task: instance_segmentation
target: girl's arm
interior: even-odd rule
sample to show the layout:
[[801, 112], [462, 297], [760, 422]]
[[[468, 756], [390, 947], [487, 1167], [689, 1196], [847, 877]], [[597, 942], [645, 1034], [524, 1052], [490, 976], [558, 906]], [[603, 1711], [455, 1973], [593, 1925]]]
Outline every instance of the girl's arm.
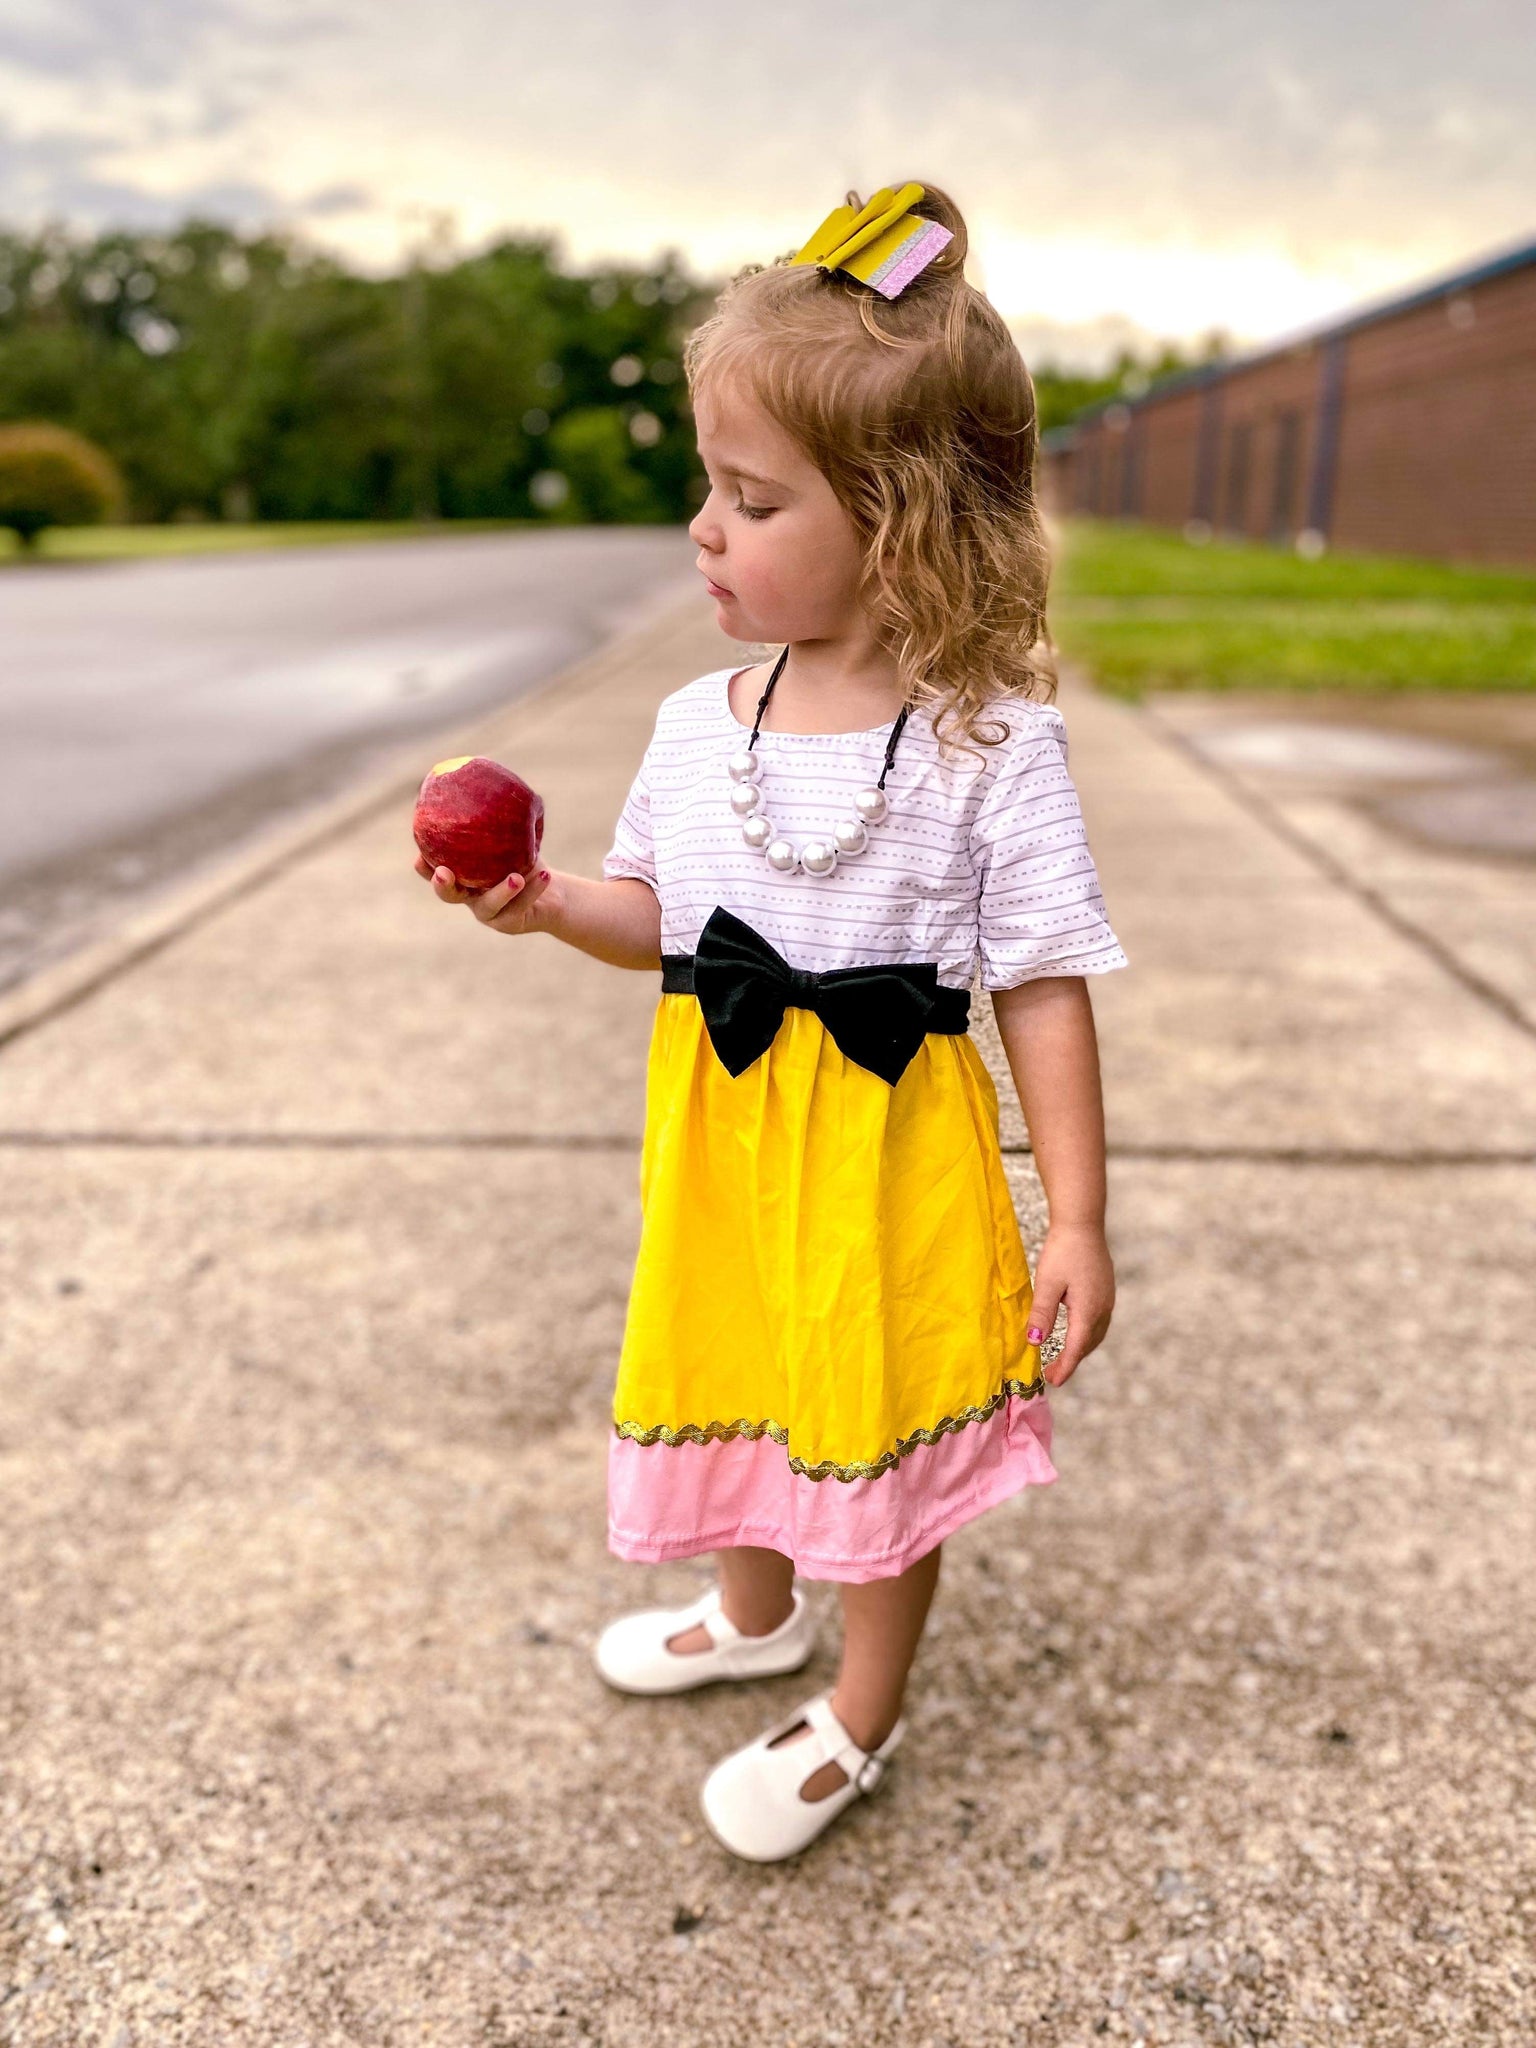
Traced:
[[468, 905], [478, 922], [509, 936], [542, 930], [611, 965], [640, 970], [661, 967], [659, 899], [647, 882], [634, 877], [594, 879], [541, 868], [525, 879], [514, 875], [482, 893], [462, 890], [449, 868], [433, 869], [418, 855], [415, 872], [430, 881], [440, 901]]
[[1051, 1333], [1060, 1304], [1066, 1304], [1069, 1322], [1061, 1354], [1043, 1371], [1049, 1384], [1061, 1386], [1107, 1333], [1116, 1295], [1113, 1268], [1104, 1233], [1106, 1194], [1104, 1121], [1096, 1036], [1086, 982], [1082, 976], [1040, 977], [993, 993], [994, 1011], [1049, 1204], [1049, 1228], [1034, 1278], [1034, 1299], [1029, 1328], [1030, 1341], [1040, 1342]]

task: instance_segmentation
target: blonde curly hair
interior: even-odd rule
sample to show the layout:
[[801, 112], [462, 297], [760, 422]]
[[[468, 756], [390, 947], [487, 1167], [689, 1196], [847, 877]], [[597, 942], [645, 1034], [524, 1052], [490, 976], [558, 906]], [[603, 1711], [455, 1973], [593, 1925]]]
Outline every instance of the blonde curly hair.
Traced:
[[1034, 390], [1023, 360], [998, 311], [962, 274], [968, 243], [964, 219], [948, 195], [928, 184], [916, 212], [949, 228], [954, 239], [890, 302], [846, 274], [780, 260], [770, 267], [748, 266], [723, 292], [713, 313], [687, 340], [684, 361], [691, 395], [726, 382], [745, 388], [820, 468], [853, 521], [864, 548], [863, 602], [897, 661], [908, 705], [928, 710], [942, 746], [954, 727], [983, 747], [1001, 743], [1008, 728], [983, 730], [983, 713], [1000, 697], [1052, 698], [1056, 679], [1045, 612], [1050, 555], [1032, 481], [1037, 437]]

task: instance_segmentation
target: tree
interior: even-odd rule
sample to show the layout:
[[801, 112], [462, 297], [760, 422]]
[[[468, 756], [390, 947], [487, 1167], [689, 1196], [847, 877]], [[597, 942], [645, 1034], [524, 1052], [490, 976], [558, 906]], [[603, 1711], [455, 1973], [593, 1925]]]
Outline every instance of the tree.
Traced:
[[1123, 347], [1111, 365], [1102, 372], [1067, 371], [1047, 364], [1033, 371], [1041, 433], [1065, 424], [1090, 407], [1113, 400], [1139, 398], [1161, 379], [1223, 360], [1229, 352], [1228, 338], [1219, 330], [1212, 330], [1195, 348], [1187, 349], [1170, 342], [1157, 343], [1143, 356]]
[[30, 548], [46, 527], [97, 523], [119, 511], [123, 501], [122, 480], [114, 464], [102, 450], [69, 429], [44, 422], [26, 422], [0, 427], [0, 525], [15, 531], [23, 548]]
[[555, 470], [566, 479], [570, 495], [558, 504], [564, 519], [597, 523], [644, 523], [664, 519], [668, 514], [645, 478], [632, 463], [633, 443], [624, 411], [615, 406], [580, 407], [564, 415], [550, 430], [550, 450]]
[[[122, 469], [132, 517], [409, 518], [431, 507], [447, 516], [686, 520], [698, 471], [681, 374], [682, 340], [707, 295], [671, 252], [652, 264], [572, 272], [549, 237], [508, 238], [470, 257], [444, 244], [397, 276], [365, 276], [290, 233], [247, 235], [196, 217], [169, 234], [0, 234], [0, 420], [49, 419], [98, 443]], [[559, 473], [566, 495], [529, 487], [541, 473]]]

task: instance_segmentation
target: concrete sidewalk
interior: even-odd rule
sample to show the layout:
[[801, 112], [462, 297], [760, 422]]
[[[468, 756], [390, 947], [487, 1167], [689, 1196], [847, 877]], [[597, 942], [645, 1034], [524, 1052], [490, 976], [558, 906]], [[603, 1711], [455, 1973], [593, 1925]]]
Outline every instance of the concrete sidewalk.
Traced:
[[[604, 1424], [638, 1225], [637, 1154], [654, 977], [613, 971], [547, 939], [504, 945], [436, 906], [409, 870], [408, 796], [328, 838], [1, 1052], [0, 1613], [0, 2040], [37, 2048], [426, 2048], [426, 2044], [1029, 2044], [1271, 2042], [1302, 2048], [1529, 2042], [1536, 2027], [1536, 1837], [1533, 1833], [1536, 1397], [1530, 1374], [1536, 1043], [1137, 713], [1078, 690], [1064, 704], [1111, 912], [1134, 966], [1096, 989], [1112, 1108], [1121, 1307], [1110, 1343], [1058, 1400], [1060, 1486], [998, 1509], [954, 1540], [891, 1786], [787, 1870], [731, 1864], [695, 1817], [705, 1767], [832, 1672], [826, 1651], [806, 1677], [659, 1704], [615, 1699], [590, 1674], [589, 1639], [622, 1606], [692, 1595], [701, 1568], [623, 1568], [603, 1549]], [[649, 627], [477, 735], [545, 793], [552, 863], [594, 874], [662, 694], [731, 653], [694, 612]], [[1039, 1213], [1026, 1157], [1013, 1155], [1022, 1212]]]

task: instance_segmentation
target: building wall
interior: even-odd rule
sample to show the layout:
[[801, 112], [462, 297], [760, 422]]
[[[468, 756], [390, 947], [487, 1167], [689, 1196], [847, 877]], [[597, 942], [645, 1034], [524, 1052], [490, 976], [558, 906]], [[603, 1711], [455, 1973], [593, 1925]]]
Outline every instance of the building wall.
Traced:
[[1287, 350], [1134, 403], [1110, 406], [1077, 426], [1067, 447], [1046, 454], [1043, 491], [1048, 507], [1180, 527], [1195, 519], [1217, 530], [1284, 545], [1310, 527], [1339, 547], [1492, 562], [1536, 563], [1536, 262]]
[[1306, 524], [1306, 489], [1316, 442], [1315, 396], [1318, 382], [1318, 350], [1311, 347], [1292, 355], [1258, 364], [1248, 373], [1221, 380], [1220, 432], [1214, 465], [1213, 504], [1198, 514], [1191, 504], [1184, 517], [1205, 517], [1217, 530], [1251, 538], [1287, 542]]
[[1488, 561], [1536, 562], [1536, 269], [1533, 265], [1360, 332], [1349, 341], [1331, 538], [1340, 546]]
[[1128, 438], [1136, 447], [1137, 516], [1157, 523], [1181, 524], [1190, 514], [1187, 508], [1194, 503], [1201, 400], [1199, 393], [1172, 396], [1166, 403], [1134, 412]]

